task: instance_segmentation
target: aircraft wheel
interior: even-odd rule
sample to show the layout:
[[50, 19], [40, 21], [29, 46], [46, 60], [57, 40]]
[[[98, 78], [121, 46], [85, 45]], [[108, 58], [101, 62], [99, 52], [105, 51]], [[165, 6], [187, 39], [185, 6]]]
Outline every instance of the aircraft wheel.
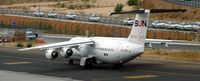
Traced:
[[91, 68], [93, 63], [92, 64], [92, 59], [87, 59], [85, 64], [84, 68]]
[[73, 59], [70, 59], [68, 63], [71, 65], [73, 64]]
[[124, 67], [123, 64], [115, 64], [115, 67], [118, 67], [123, 68]]

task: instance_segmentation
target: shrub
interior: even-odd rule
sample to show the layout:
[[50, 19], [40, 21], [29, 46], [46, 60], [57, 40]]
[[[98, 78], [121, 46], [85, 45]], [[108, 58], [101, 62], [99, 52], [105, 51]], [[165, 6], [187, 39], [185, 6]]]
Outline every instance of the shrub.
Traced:
[[58, 1], [56, 5], [58, 6], [62, 3], [59, 2]]
[[65, 4], [63, 2], [60, 7], [63, 8], [65, 7]]
[[121, 12], [124, 6], [123, 4], [119, 3], [115, 6], [115, 7], [114, 11], [117, 12]]
[[19, 43], [18, 42], [17, 47], [23, 47], [25, 46], [21, 43]]
[[139, 4], [138, 0], [128, 0], [127, 3], [128, 6], [135, 6]]
[[38, 5], [33, 5], [34, 8], [38, 7], [36, 6]]
[[71, 5], [68, 6], [68, 9], [75, 9], [75, 6], [71, 4]]
[[30, 47], [32, 47], [32, 43], [30, 42], [25, 45], [29, 48]]

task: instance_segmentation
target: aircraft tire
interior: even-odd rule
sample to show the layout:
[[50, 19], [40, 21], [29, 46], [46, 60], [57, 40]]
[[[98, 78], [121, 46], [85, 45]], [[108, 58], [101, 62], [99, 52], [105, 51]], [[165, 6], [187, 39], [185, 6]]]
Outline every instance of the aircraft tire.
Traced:
[[74, 59], [70, 59], [68, 63], [71, 65], [74, 63], [73, 60]]
[[92, 59], [87, 59], [85, 64], [84, 68], [91, 68], [93, 64], [92, 61]]

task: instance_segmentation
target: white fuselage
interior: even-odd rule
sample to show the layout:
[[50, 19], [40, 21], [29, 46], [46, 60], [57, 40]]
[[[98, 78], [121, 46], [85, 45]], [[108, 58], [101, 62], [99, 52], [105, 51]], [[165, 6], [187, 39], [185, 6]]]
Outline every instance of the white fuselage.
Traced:
[[[73, 49], [74, 53], [80, 55], [81, 57], [94, 56], [95, 56], [96, 59], [98, 63], [109, 63], [114, 64], [125, 63], [133, 59], [144, 52], [144, 46], [132, 43], [132, 42], [127, 41], [127, 39], [123, 38], [116, 38], [100, 37], [91, 37], [91, 38], [87, 38], [94, 41], [95, 41], [95, 45], [89, 46], [91, 45], [84, 45], [84, 44], [79, 46], [78, 51], [77, 49]], [[78, 40], [87, 39], [85, 38], [74, 38], [71, 40]]]

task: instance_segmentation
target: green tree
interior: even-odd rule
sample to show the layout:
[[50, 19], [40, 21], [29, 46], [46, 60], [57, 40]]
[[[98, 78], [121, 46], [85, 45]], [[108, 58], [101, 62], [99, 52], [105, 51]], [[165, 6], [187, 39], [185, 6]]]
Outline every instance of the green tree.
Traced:
[[125, 3], [129, 6], [137, 6], [139, 3], [139, 1], [137, 0], [129, 0]]
[[115, 6], [114, 10], [115, 12], [119, 12], [122, 11], [122, 10], [124, 6], [123, 4], [119, 3]]
[[90, 0], [81, 0], [81, 2], [90, 2]]

